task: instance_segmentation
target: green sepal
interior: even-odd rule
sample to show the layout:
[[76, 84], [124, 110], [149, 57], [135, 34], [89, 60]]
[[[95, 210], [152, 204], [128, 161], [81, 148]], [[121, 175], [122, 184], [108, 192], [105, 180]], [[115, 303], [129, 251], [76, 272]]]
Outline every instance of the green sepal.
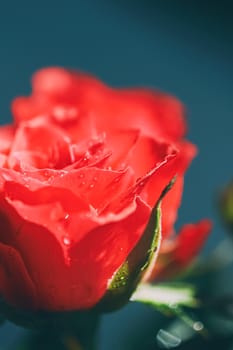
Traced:
[[141, 238], [129, 255], [126, 260], [115, 274], [112, 279], [104, 296], [100, 302], [96, 307], [96, 309], [104, 312], [111, 312], [125, 305], [129, 300], [131, 296], [144, 276], [149, 270], [156, 257], [160, 245], [161, 235], [161, 200], [174, 184], [175, 177], [165, 188], [162, 192], [160, 197], [152, 211], [148, 224]]

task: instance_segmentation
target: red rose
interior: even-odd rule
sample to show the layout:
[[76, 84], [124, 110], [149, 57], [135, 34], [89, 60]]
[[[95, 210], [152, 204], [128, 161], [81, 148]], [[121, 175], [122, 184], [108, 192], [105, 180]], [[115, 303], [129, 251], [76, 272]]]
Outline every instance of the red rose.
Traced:
[[183, 174], [196, 152], [195, 146], [183, 139], [186, 130], [182, 105], [173, 97], [157, 92], [139, 89], [129, 90], [114, 90], [88, 75], [57, 68], [47, 68], [36, 73], [33, 79], [33, 92], [31, 96], [17, 98], [13, 103], [14, 124], [0, 127], [0, 225], [1, 229], [0, 252], [0, 292], [9, 303], [19, 307], [35, 310], [69, 310], [90, 308], [100, 301], [106, 291], [111, 279], [140, 239], [148, 222], [151, 211], [167, 183], [177, 174], [177, 181], [162, 203], [162, 223], [164, 239], [172, 233], [182, 193]]

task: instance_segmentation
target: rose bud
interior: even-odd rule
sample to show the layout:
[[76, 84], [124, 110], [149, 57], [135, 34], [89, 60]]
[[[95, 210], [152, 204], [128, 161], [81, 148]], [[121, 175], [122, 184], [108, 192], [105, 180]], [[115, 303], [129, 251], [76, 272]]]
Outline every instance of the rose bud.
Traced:
[[[0, 250], [0, 293], [7, 304], [19, 309], [34, 311], [57, 311], [88, 310], [102, 304], [105, 297], [110, 308], [127, 300], [144, 274], [150, 272], [147, 267], [152, 260], [153, 251], [158, 251], [160, 238], [160, 212], [159, 205], [163, 191], [176, 174], [176, 182], [162, 201], [162, 240], [166, 241], [172, 233], [182, 195], [184, 174], [196, 152], [196, 146], [185, 140], [186, 126], [182, 104], [174, 97], [155, 91], [143, 89], [112, 89], [88, 75], [59, 68], [46, 68], [36, 73], [32, 79], [32, 96], [15, 98], [12, 105], [14, 123], [0, 127], [0, 225], [1, 229]], [[183, 244], [185, 250], [195, 242], [193, 236], [190, 242]], [[202, 237], [210, 230], [207, 227]], [[198, 252], [195, 246], [192, 253]], [[123, 299], [117, 302], [118, 295]]]

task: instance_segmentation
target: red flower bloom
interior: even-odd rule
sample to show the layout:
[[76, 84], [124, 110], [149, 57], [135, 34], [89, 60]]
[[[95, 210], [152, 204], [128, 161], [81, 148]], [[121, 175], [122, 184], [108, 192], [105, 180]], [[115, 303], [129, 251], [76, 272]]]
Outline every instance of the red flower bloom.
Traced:
[[138, 89], [132, 90], [113, 90], [91, 76], [58, 68], [49, 68], [37, 72], [33, 79], [33, 92], [31, 96], [17, 98], [13, 103], [12, 109], [15, 120], [13, 125], [0, 127], [0, 225], [1, 229], [0, 248], [0, 292], [8, 302], [16, 306], [30, 309], [57, 310], [69, 310], [89, 308], [96, 304], [104, 295], [111, 279], [140, 239], [148, 222], [151, 211], [164, 187], [177, 173], [177, 182], [162, 203], [163, 216], [162, 220], [163, 236], [167, 237], [171, 234], [181, 199], [184, 173], [196, 152], [195, 146], [183, 139], [186, 130], [182, 105], [173, 97], [157, 92]]

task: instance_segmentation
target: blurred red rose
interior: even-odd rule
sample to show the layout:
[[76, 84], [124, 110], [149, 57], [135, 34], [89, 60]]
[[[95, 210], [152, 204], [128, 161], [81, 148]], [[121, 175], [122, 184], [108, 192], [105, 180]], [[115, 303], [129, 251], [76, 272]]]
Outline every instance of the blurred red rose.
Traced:
[[[1, 230], [0, 247], [0, 292], [7, 301], [15, 306], [35, 310], [69, 310], [91, 308], [103, 297], [112, 278], [142, 236], [152, 210], [166, 184], [177, 174], [177, 181], [162, 203], [162, 228], [164, 241], [168, 240], [172, 232], [181, 198], [184, 172], [196, 153], [196, 147], [183, 139], [186, 129], [182, 104], [174, 98], [159, 92], [140, 89], [127, 90], [123, 89], [113, 90], [89, 75], [58, 68], [48, 68], [37, 72], [33, 78], [33, 91], [31, 97], [20, 97], [14, 100], [12, 107], [15, 123], [0, 128], [0, 223]], [[197, 242], [203, 243], [197, 231], [191, 242], [183, 244], [185, 250]], [[201, 237], [205, 237], [209, 227], [200, 232]], [[176, 254], [186, 261], [186, 254], [180, 254]]]
[[158, 279], [163, 280], [183, 273], [190, 265], [196, 257], [203, 245], [212, 227], [211, 222], [206, 219], [194, 224], [187, 224], [183, 226], [177, 235], [173, 235], [170, 237], [163, 240], [161, 246], [158, 259], [149, 277], [150, 280]]

